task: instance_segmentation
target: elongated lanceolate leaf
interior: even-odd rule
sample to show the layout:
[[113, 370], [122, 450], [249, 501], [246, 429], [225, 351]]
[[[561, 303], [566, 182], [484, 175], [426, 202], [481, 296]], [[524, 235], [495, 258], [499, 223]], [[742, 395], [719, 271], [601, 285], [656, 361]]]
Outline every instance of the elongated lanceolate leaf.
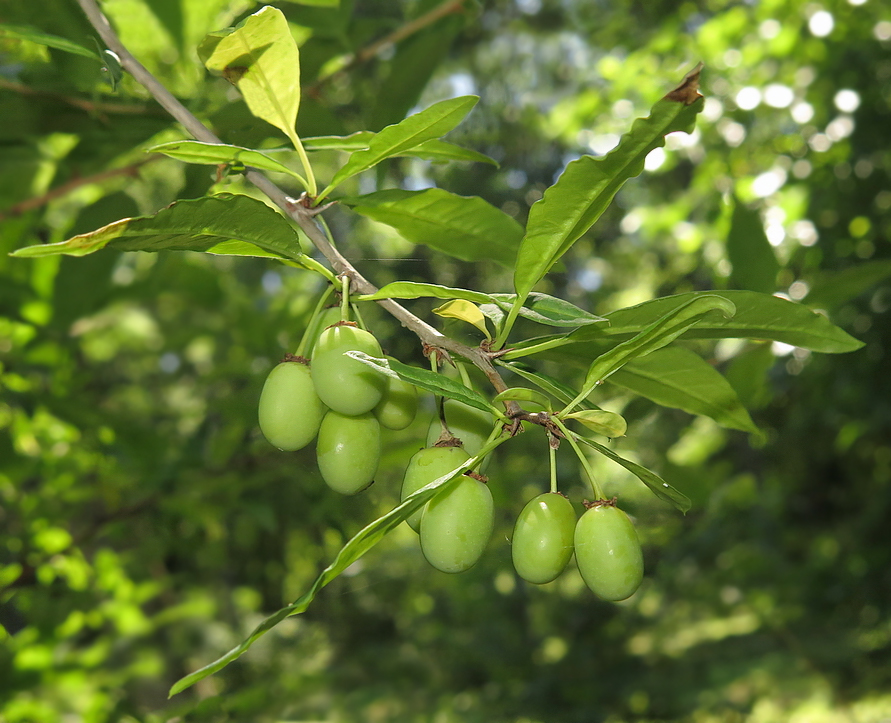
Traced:
[[480, 292], [425, 283], [400, 281], [387, 284], [373, 294], [358, 295], [357, 300], [367, 301], [391, 298], [402, 299], [430, 298], [453, 299], [462, 299], [481, 304], [493, 301], [492, 297]]
[[523, 229], [512, 217], [478, 197], [462, 197], [437, 188], [421, 191], [386, 190], [358, 197], [340, 199], [343, 204], [352, 207], [354, 211], [374, 220], [391, 226], [408, 241], [425, 245], [464, 261], [493, 260], [508, 268], [512, 266]]
[[486, 163], [498, 167], [499, 163], [490, 157], [476, 151], [441, 140], [436, 139], [425, 142], [415, 147], [405, 150], [402, 155], [419, 158], [437, 163], [442, 163], [450, 161]]
[[534, 404], [549, 412], [552, 407], [550, 399], [542, 393], [535, 390], [524, 387], [512, 387], [501, 392], [492, 399], [494, 403], [509, 401], [515, 401]]
[[[325, 150], [340, 151], [348, 151], [350, 152], [367, 149], [371, 140], [374, 138], [375, 134], [371, 131], [359, 131], [346, 136], [322, 136], [304, 137], [301, 140], [306, 151], [321, 151]], [[292, 149], [281, 149], [290, 151]]]
[[735, 306], [726, 299], [716, 295], [702, 295], [690, 300], [687, 304], [677, 308], [662, 317], [631, 339], [604, 353], [594, 360], [587, 373], [583, 387], [577, 398], [585, 398], [600, 383], [631, 360], [641, 357], [667, 345], [693, 326], [708, 313], [718, 312], [726, 316], [732, 316], [735, 312]]
[[[524, 298], [553, 265], [598, 219], [625, 181], [642, 172], [647, 153], [664, 145], [664, 136], [675, 131], [692, 132], [696, 115], [703, 108], [703, 98], [697, 93], [699, 69], [686, 78], [683, 85], [655, 104], [649, 116], [635, 121], [629, 133], [623, 136], [617, 148], [602, 158], [584, 156], [570, 163], [559, 178], [531, 208], [524, 238], [518, 253], [514, 277], [514, 287], [520, 297]], [[678, 93], [681, 88], [690, 92]]]
[[627, 431], [627, 422], [622, 416], [614, 412], [603, 410], [582, 410], [565, 415], [563, 418], [576, 420], [595, 433], [611, 438], [623, 437]]
[[883, 259], [872, 261], [864, 262], [837, 272], [829, 272], [817, 278], [804, 300], [807, 305], [816, 308], [832, 309], [856, 297], [876, 284], [891, 277], [891, 260]]
[[252, 113], [281, 130], [297, 145], [295, 126], [300, 102], [300, 78], [299, 51], [283, 13], [268, 4], [233, 29], [211, 34], [202, 42], [199, 52], [207, 68], [220, 73], [238, 87]]
[[160, 153], [172, 158], [189, 163], [211, 165], [238, 163], [255, 168], [273, 172], [284, 173], [299, 177], [293, 170], [263, 153], [255, 150], [224, 144], [213, 144], [196, 141], [185, 140], [171, 142], [148, 148], [148, 152]]
[[498, 417], [503, 417], [502, 412], [492, 405], [480, 394], [458, 382], [432, 371], [406, 365], [393, 359], [386, 359], [373, 357], [358, 351], [350, 351], [345, 354], [369, 366], [378, 372], [394, 378], [398, 378], [438, 395], [453, 399]]
[[724, 427], [755, 433], [758, 429], [732, 387], [722, 375], [696, 353], [685, 348], [673, 346], [661, 349], [628, 363], [609, 378], [610, 382], [649, 399], [662, 406], [680, 409], [693, 414], [708, 416]]
[[335, 175], [328, 187], [319, 195], [322, 199], [334, 188], [345, 180], [362, 171], [369, 169], [387, 158], [396, 156], [429, 140], [437, 139], [451, 130], [462, 120], [477, 102], [478, 98], [474, 96], [464, 96], [437, 103], [424, 110], [382, 130], [372, 138], [367, 149], [354, 152], [346, 163]]
[[[534, 292], [529, 294], [519, 312], [521, 317], [546, 325], [558, 327], [576, 327], [599, 323], [608, 323], [606, 318], [595, 315], [576, 306], [565, 300], [542, 293]], [[517, 294], [491, 294], [492, 298], [503, 307], [508, 308], [517, 300]]]
[[28, 41], [48, 47], [89, 58], [96, 61], [103, 62], [99, 54], [91, 50], [65, 38], [45, 33], [30, 27], [0, 24], [0, 37], [10, 37]]
[[659, 498], [667, 502], [683, 513], [689, 511], [692, 506], [691, 499], [666, 482], [657, 474], [646, 468], [620, 456], [607, 447], [599, 444], [589, 438], [577, 435], [577, 440], [586, 444], [626, 469], [636, 476]]
[[[518, 362], [495, 360], [498, 365], [511, 370], [553, 396], [565, 404], [570, 402], [576, 395], [576, 391], [561, 381]], [[593, 407], [585, 400], [581, 400], [577, 406], [587, 409]]]
[[468, 460], [459, 467], [428, 484], [406, 498], [400, 505], [368, 525], [347, 542], [332, 562], [316, 579], [308, 591], [294, 602], [269, 616], [258, 625], [247, 639], [215, 661], [177, 681], [170, 689], [169, 697], [185, 690], [206, 677], [220, 670], [244, 654], [257, 640], [287, 617], [303, 613], [323, 588], [341, 574], [352, 564], [359, 559], [412, 514], [437, 495], [448, 490], [452, 481], [458, 479], [464, 471], [469, 469], [480, 459], [479, 455]]
[[738, 288], [765, 293], [773, 293], [776, 289], [776, 276], [780, 269], [775, 253], [767, 237], [759, 213], [747, 207], [734, 197], [731, 223], [726, 243], [728, 258], [732, 266], [731, 283]]
[[[399, 157], [404, 156], [415, 157], [436, 162], [456, 161], [481, 162], [498, 166], [497, 161], [479, 152], [437, 139], [432, 139], [424, 142], [415, 147], [406, 149], [395, 155]], [[323, 136], [302, 138], [304, 148], [309, 151], [331, 150], [350, 151], [355, 151], [367, 149], [375, 135], [372, 131], [360, 131], [347, 136]]]
[[[720, 295], [733, 303], [737, 310], [733, 318], [709, 317], [688, 331], [685, 338], [751, 338], [777, 341], [823, 353], [841, 353], [853, 351], [863, 346], [861, 342], [830, 322], [825, 316], [815, 313], [804, 305], [766, 294], [737, 290], [722, 290]], [[572, 341], [608, 340], [612, 343], [625, 340], [638, 333], [664, 314], [685, 304], [697, 296], [714, 294], [716, 292], [691, 292], [654, 300], [606, 314], [610, 326], [592, 326], [577, 330], [570, 335]]]
[[13, 256], [34, 257], [62, 254], [82, 257], [106, 247], [124, 251], [158, 251], [171, 250], [200, 251], [218, 254], [279, 257], [298, 260], [303, 258], [297, 232], [285, 218], [258, 200], [243, 195], [222, 194], [212, 197], [179, 201], [151, 216], [122, 219], [92, 232], [78, 235], [59, 243], [25, 247], [13, 252]]

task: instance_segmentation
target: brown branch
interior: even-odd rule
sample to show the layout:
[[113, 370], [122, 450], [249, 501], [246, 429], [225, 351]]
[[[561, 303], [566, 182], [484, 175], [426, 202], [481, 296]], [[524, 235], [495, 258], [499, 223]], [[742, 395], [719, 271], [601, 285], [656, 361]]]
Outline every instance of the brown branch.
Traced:
[[[124, 69], [152, 95], [159, 104], [195, 138], [200, 141], [218, 144], [223, 142], [199, 120], [154, 77], [124, 46], [94, 0], [76, 0], [107, 47], [117, 54]], [[299, 200], [292, 198], [259, 171], [251, 170], [246, 173], [246, 178], [268, 197], [292, 219], [324, 256], [338, 274], [349, 276], [351, 283], [351, 289], [359, 293], [374, 294], [378, 289], [360, 274], [358, 270], [332, 246], [324, 232], [315, 220], [318, 210], [309, 207]], [[508, 388], [493, 365], [488, 353], [482, 349], [469, 347], [446, 336], [390, 298], [376, 302], [401, 322], [403, 326], [416, 334], [423, 343], [440, 348], [468, 359], [483, 372], [498, 393]], [[452, 11], [461, 4], [458, 0], [451, 0], [438, 7]]]
[[0, 78], [0, 89], [6, 90], [28, 96], [49, 98], [63, 102], [92, 114], [127, 114], [138, 115], [154, 113], [157, 109], [144, 105], [126, 104], [101, 101], [90, 101], [85, 99], [47, 91], [38, 90], [25, 85]]
[[101, 182], [119, 176], [137, 176], [140, 168], [148, 163], [161, 159], [161, 155], [154, 155], [140, 160], [127, 166], [103, 171], [91, 175], [74, 178], [52, 189], [41, 195], [27, 199], [15, 205], [0, 213], [0, 220], [20, 215], [40, 207], [56, 199], [66, 195], [77, 188], [87, 185]]
[[399, 42], [424, 29], [447, 15], [454, 14], [462, 11], [466, 0], [446, 0], [444, 2], [417, 18], [406, 23], [382, 38], [372, 42], [359, 50], [351, 57], [345, 60], [344, 64], [329, 75], [318, 79], [311, 85], [304, 89], [307, 94], [314, 95], [327, 83], [345, 74], [357, 66], [369, 61], [375, 57], [384, 49]]

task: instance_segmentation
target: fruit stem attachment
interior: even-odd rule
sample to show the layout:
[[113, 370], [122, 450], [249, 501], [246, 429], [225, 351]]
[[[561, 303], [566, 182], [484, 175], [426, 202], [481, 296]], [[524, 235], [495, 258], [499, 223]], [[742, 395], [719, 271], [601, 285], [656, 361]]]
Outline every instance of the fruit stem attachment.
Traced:
[[558, 417], [552, 417], [551, 421], [558, 427], [572, 447], [575, 452], [591, 483], [596, 499], [605, 499], [604, 493], [596, 479], [591, 468], [589, 461], [575, 440], [576, 434], [567, 428]]
[[305, 356], [306, 348], [309, 342], [317, 337], [318, 333], [318, 329], [321, 312], [328, 299], [333, 292], [333, 287], [328, 285], [319, 299], [314, 309], [309, 323], [306, 328], [295, 352], [295, 356]]
[[550, 493], [557, 493], [557, 481], [556, 458], [556, 447], [551, 442], [550, 434], [548, 437], [548, 441], [550, 468]]
[[350, 303], [349, 299], [350, 279], [348, 275], [345, 274], [340, 277], [341, 287], [341, 321], [350, 321]]

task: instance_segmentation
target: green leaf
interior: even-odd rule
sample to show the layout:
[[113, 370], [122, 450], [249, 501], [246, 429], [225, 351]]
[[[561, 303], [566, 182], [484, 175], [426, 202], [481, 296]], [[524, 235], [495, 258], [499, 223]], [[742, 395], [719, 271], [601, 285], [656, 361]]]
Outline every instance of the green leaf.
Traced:
[[[546, 325], [558, 327], [576, 327], [598, 323], [607, 323], [607, 319], [593, 314], [578, 307], [565, 300], [542, 293], [534, 292], [529, 294], [523, 306], [519, 311], [519, 315], [530, 320]], [[518, 297], [514, 294], [491, 294], [492, 298], [507, 308], [514, 303]]]
[[655, 148], [663, 146], [665, 134], [677, 131], [692, 132], [696, 116], [703, 108], [703, 99], [699, 97], [691, 103], [670, 99], [671, 94], [654, 105], [649, 116], [635, 122], [616, 148], [603, 158], [584, 156], [570, 163], [558, 179], [531, 208], [525, 236], [519, 249], [513, 284], [520, 299], [524, 298], [554, 264], [598, 219], [626, 180], [642, 172], [646, 156]]
[[307, 592], [290, 605], [282, 608], [262, 621], [244, 641], [217, 660], [182, 678], [170, 688], [169, 697], [181, 692], [210, 675], [220, 670], [244, 654], [257, 640], [287, 617], [305, 612], [320, 591], [372, 548], [413, 513], [437, 495], [449, 489], [449, 483], [457, 478], [480, 459], [478, 455], [464, 462], [461, 466], [431, 482], [406, 498], [402, 503], [386, 514], [366, 526], [344, 545], [330, 565], [318, 576]]
[[[396, 157], [408, 156], [436, 162], [455, 161], [482, 162], [498, 166], [497, 161], [479, 152], [436, 139], [423, 142], [419, 145], [396, 154]], [[375, 135], [372, 131], [360, 131], [347, 136], [322, 136], [302, 138], [304, 148], [309, 151], [333, 150], [350, 152], [367, 149]]]
[[636, 476], [658, 497], [672, 505], [684, 514], [691, 509], [692, 503], [688, 497], [666, 482], [657, 474], [642, 466], [623, 458], [608, 448], [586, 437], [576, 435], [577, 440], [586, 444], [626, 469]]
[[499, 163], [490, 157], [476, 151], [453, 144], [445, 141], [433, 139], [405, 151], [401, 155], [413, 157], [438, 163], [450, 161], [477, 162], [485, 163], [499, 167]]
[[457, 400], [467, 405], [481, 410], [499, 418], [503, 418], [503, 413], [491, 404], [480, 394], [458, 382], [450, 379], [441, 374], [432, 371], [406, 365], [393, 359], [386, 359], [373, 357], [358, 351], [350, 351], [345, 354], [367, 365], [379, 372], [388, 376], [401, 379], [413, 385], [427, 390], [437, 395]]
[[627, 431], [627, 423], [623, 416], [616, 413], [604, 410], [581, 410], [566, 415], [562, 418], [576, 420], [596, 433], [612, 439], [624, 436]]
[[[500, 360], [496, 360], [497, 364], [511, 370], [550, 394], [563, 403], [569, 403], [576, 395], [576, 391], [559, 380], [529, 367], [519, 362], [512, 362]], [[590, 408], [594, 406], [584, 401], [578, 404], [583, 408]]]
[[97, 53], [65, 38], [45, 33], [31, 27], [0, 24], [0, 37], [10, 37], [31, 42], [73, 54], [89, 58], [103, 63], [101, 56]]
[[610, 382], [649, 399], [657, 404], [709, 417], [725, 427], [757, 434], [758, 429], [732, 387], [722, 375], [696, 353], [685, 348], [673, 346], [658, 350], [644, 357], [631, 361], [609, 378]]
[[198, 51], [208, 69], [221, 73], [240, 90], [252, 114], [282, 130], [295, 146], [299, 146], [295, 125], [300, 102], [300, 76], [299, 51], [283, 13], [268, 4], [234, 28], [207, 36]]
[[[347, 136], [324, 136], [306, 137], [301, 139], [305, 149], [308, 151], [323, 151], [327, 150], [338, 151], [354, 151], [367, 149], [375, 134], [370, 131], [359, 131]], [[290, 151], [291, 149], [281, 149]]]
[[320, 194], [320, 198], [325, 198], [331, 190], [347, 179], [376, 165], [387, 158], [393, 157], [426, 141], [438, 138], [453, 129], [462, 120], [478, 101], [476, 96], [464, 96], [439, 102], [426, 109], [382, 130], [372, 138], [367, 149], [353, 152], [346, 164], [338, 170], [328, 187]]
[[749, 209], [734, 197], [731, 224], [727, 239], [727, 248], [728, 258], [732, 266], [731, 283], [739, 288], [766, 293], [773, 293], [776, 289], [776, 278], [780, 267], [773, 249], [767, 238], [759, 213]]
[[297, 232], [284, 217], [258, 200], [243, 195], [221, 194], [216, 196], [176, 202], [152, 216], [125, 218], [89, 233], [77, 235], [63, 242], [19, 248], [10, 255], [21, 257], [40, 257], [60, 254], [83, 256], [107, 247], [125, 251], [154, 251], [173, 250], [200, 251], [217, 254], [280, 257], [298, 260], [304, 259]]
[[809, 306], [817, 308], [831, 309], [855, 298], [868, 289], [891, 276], [891, 260], [876, 260], [859, 264], [840, 271], [827, 273], [819, 277], [812, 286], [804, 301]]
[[498, 403], [506, 401], [516, 401], [534, 404], [549, 412], [551, 411], [552, 407], [550, 399], [541, 393], [531, 389], [523, 387], [515, 387], [504, 390], [493, 398], [493, 403]]
[[[716, 311], [731, 317], [735, 312], [735, 306], [726, 299], [717, 295], [700, 295], [668, 313], [627, 341], [613, 348], [596, 358], [589, 368], [581, 391], [576, 399], [586, 398], [596, 386], [631, 360], [641, 357], [669, 344], [708, 314]], [[571, 402], [568, 409], [575, 405]]]
[[161, 153], [169, 157], [189, 163], [209, 165], [228, 164], [241, 164], [268, 171], [288, 174], [300, 178], [298, 173], [263, 153], [258, 151], [231, 145], [221, 144], [213, 144], [196, 141], [185, 140], [166, 143], [147, 149], [147, 152]]
[[462, 299], [481, 304], [493, 301], [492, 297], [481, 292], [418, 282], [396, 281], [386, 285], [373, 294], [366, 294], [355, 297], [359, 301], [368, 301], [392, 298], [401, 299], [413, 299], [425, 297], [447, 299]]
[[478, 197], [462, 197], [437, 188], [421, 191], [385, 190], [359, 197], [340, 199], [343, 204], [352, 207], [354, 211], [374, 220], [392, 226], [403, 237], [412, 243], [424, 244], [449, 255], [465, 261], [493, 260], [510, 269], [515, 259], [517, 246], [522, 236], [522, 227], [513, 218]]
[[[863, 344], [829, 321], [825, 316], [815, 313], [805, 306], [782, 298], [750, 291], [724, 290], [719, 293], [734, 304], [737, 310], [732, 319], [711, 318], [704, 320], [686, 334], [686, 338], [746, 338], [772, 340], [825, 353], [843, 353], [859, 349]], [[591, 340], [609, 337], [611, 341], [624, 340], [638, 333], [656, 319], [702, 295], [710, 295], [715, 292], [690, 292], [654, 300], [606, 314], [610, 326], [587, 327], [571, 333], [573, 340]]]

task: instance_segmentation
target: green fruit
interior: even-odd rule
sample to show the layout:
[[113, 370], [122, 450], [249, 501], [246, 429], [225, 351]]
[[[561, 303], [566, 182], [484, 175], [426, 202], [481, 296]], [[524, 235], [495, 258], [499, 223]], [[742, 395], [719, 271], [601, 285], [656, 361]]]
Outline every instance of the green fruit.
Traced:
[[565, 568], [573, 554], [573, 537], [576, 524], [576, 515], [569, 500], [559, 493], [545, 493], [536, 497], [526, 504], [518, 518], [514, 530], [511, 549], [514, 568], [521, 577], [531, 583], [542, 584], [555, 580]]
[[[466, 452], [472, 456], [478, 453], [485, 443], [492, 430], [494, 421], [492, 416], [483, 411], [452, 399], [445, 401], [445, 415], [449, 429], [454, 436], [460, 439]], [[427, 446], [432, 446], [440, 436], [442, 428], [438, 417], [434, 417], [427, 434]]]
[[578, 521], [574, 537], [576, 559], [580, 573], [588, 587], [601, 598], [611, 601], [619, 601], [630, 597], [640, 586], [643, 576], [643, 562], [641, 546], [635, 528], [626, 513], [610, 504], [589, 508]]
[[494, 519], [492, 495], [487, 485], [471, 477], [462, 476], [452, 489], [428, 502], [420, 524], [420, 540], [422, 552], [430, 564], [443, 572], [452, 573], [462, 572], [473, 566], [482, 554], [492, 533]]
[[280, 449], [287, 451], [299, 450], [308, 444], [316, 435], [326, 410], [316, 393], [312, 382], [310, 368], [304, 361], [285, 361], [273, 368], [267, 378], [260, 396], [258, 408], [259, 425], [264, 435], [269, 442]]
[[[401, 490], [401, 501], [422, 487], [459, 467], [469, 456], [461, 447], [431, 447], [420, 450], [412, 457], [407, 466]], [[421, 519], [424, 510], [424, 505], [405, 521], [418, 533]]]
[[382, 399], [374, 409], [374, 413], [382, 426], [392, 430], [402, 430], [409, 426], [416, 416], [418, 404], [418, 395], [417, 388], [413, 385], [400, 379], [390, 377], [386, 377], [386, 384]]
[[381, 453], [380, 426], [375, 417], [370, 413], [353, 416], [345, 415], [332, 410], [327, 413], [322, 421], [317, 440], [317, 460], [322, 477], [329, 486], [336, 491], [349, 495], [358, 493], [372, 483], [378, 467]]
[[386, 383], [386, 377], [360, 362], [343, 354], [348, 351], [360, 351], [375, 357], [382, 357], [381, 349], [376, 339], [368, 332], [346, 324], [327, 328], [321, 335], [315, 347], [312, 368], [312, 379], [318, 396], [328, 407], [342, 414], [354, 416], [368, 412], [380, 402]]

